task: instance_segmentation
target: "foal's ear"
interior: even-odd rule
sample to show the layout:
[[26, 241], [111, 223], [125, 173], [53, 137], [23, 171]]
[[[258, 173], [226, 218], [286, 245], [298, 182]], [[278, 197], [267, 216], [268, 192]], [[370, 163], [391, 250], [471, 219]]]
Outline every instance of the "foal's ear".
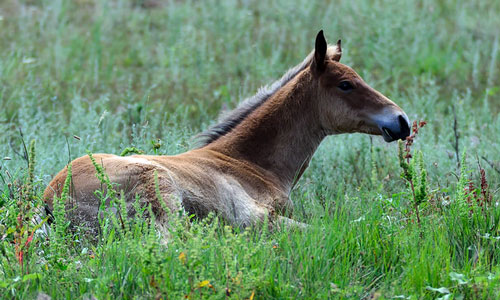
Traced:
[[331, 59], [335, 61], [339, 62], [342, 54], [341, 44], [341, 40], [339, 39], [337, 42], [335, 51], [332, 56]]
[[320, 30], [316, 36], [315, 47], [314, 57], [313, 61], [311, 65], [313, 71], [320, 73], [324, 71], [325, 67], [325, 61], [327, 50], [327, 43], [325, 38], [323, 34], [323, 30]]

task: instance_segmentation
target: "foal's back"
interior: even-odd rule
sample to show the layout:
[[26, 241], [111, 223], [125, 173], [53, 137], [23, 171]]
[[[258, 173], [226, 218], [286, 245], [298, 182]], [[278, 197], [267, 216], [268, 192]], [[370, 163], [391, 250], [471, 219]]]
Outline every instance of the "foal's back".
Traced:
[[[97, 154], [93, 155], [96, 162], [101, 165], [118, 193], [117, 197], [124, 197], [129, 213], [133, 214], [133, 204], [137, 195], [142, 205], [151, 205], [156, 218], [163, 218], [165, 206], [173, 211], [182, 210], [202, 218], [212, 211], [217, 213], [234, 225], [246, 226], [259, 219], [263, 219], [265, 214], [276, 207], [286, 207], [288, 196], [278, 188], [271, 175], [264, 170], [243, 161], [237, 160], [217, 152], [204, 149], [198, 149], [174, 156], [159, 156], [137, 155], [125, 157], [108, 154]], [[106, 191], [105, 187], [96, 176], [96, 170], [88, 155], [75, 159], [72, 163], [72, 177], [70, 189], [70, 198], [67, 206], [73, 209], [71, 217], [73, 223], [92, 228], [97, 228], [100, 201], [95, 192], [99, 190]], [[53, 179], [45, 191], [44, 199], [51, 210], [54, 195], [60, 196], [67, 176], [67, 168], [63, 168]]]

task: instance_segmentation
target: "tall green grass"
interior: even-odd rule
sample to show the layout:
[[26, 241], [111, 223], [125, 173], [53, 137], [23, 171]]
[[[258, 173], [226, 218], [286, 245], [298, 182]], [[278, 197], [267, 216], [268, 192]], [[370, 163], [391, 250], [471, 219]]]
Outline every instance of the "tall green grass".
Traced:
[[[34, 298], [43, 293], [55, 298], [152, 298], [317, 299], [394, 299], [492, 299], [500, 297], [499, 229], [500, 147], [500, 92], [499, 55], [500, 1], [407, 0], [353, 1], [203, 1], [5, 0], [0, 5], [0, 295], [4, 298]], [[246, 231], [227, 227], [215, 217], [193, 222], [184, 217], [172, 218], [169, 243], [163, 243], [143, 207], [138, 217], [116, 222], [109, 216], [97, 241], [68, 228], [64, 210], [58, 213], [50, 238], [32, 232], [41, 229], [28, 222], [40, 205], [40, 197], [49, 180], [72, 159], [90, 152], [120, 153], [131, 146], [150, 154], [176, 154], [190, 149], [192, 136], [213, 122], [221, 109], [230, 108], [301, 61], [312, 48], [316, 31], [324, 29], [328, 40], [343, 39], [343, 62], [357, 70], [369, 84], [399, 104], [413, 120], [426, 120], [428, 124], [420, 131], [411, 150], [415, 160], [416, 183], [425, 169], [426, 191], [417, 204], [421, 222], [415, 218], [415, 198], [402, 175], [397, 144], [386, 144], [379, 138], [358, 134], [334, 136], [325, 140], [291, 196], [296, 205], [291, 217], [312, 225], [307, 231], [267, 231], [265, 224]], [[481, 206], [481, 179], [486, 179], [493, 204]]]

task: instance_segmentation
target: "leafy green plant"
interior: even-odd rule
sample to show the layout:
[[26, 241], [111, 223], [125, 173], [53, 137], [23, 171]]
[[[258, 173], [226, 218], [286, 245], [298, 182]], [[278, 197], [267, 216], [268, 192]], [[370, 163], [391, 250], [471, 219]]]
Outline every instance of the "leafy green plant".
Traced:
[[121, 152], [120, 156], [126, 156], [132, 153], [133, 154], [144, 154], [144, 151], [139, 149], [135, 147], [127, 147]]
[[28, 261], [30, 257], [30, 250], [35, 232], [42, 224], [34, 226], [30, 223], [33, 217], [33, 207], [36, 203], [33, 198], [34, 193], [33, 189], [35, 161], [35, 140], [32, 140], [29, 148], [28, 165], [28, 176], [25, 184], [21, 185], [19, 189], [19, 193], [17, 196], [17, 206], [19, 210], [17, 216], [17, 222], [13, 240], [15, 248], [16, 257], [20, 266], [22, 275], [29, 273], [29, 265]]
[[418, 151], [415, 157], [411, 154], [411, 146], [413, 145], [414, 141], [418, 134], [420, 129], [426, 125], [426, 121], [420, 121], [418, 124], [415, 120], [412, 126], [412, 134], [408, 137], [407, 137], [405, 142], [398, 141], [398, 155], [400, 166], [402, 170], [401, 176], [407, 183], [412, 196], [412, 203], [418, 224], [420, 225], [421, 221], [419, 207], [427, 198], [427, 173], [424, 164], [422, 151]]

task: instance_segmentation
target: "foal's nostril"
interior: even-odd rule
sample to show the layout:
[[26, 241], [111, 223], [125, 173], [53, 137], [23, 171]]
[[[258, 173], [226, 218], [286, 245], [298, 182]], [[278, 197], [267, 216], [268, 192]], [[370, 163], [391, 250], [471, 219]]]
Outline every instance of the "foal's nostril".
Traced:
[[387, 115], [380, 119], [377, 123], [384, 139], [387, 142], [391, 142], [399, 139], [404, 140], [410, 135], [410, 129], [409, 122], [407, 116], [403, 113], [399, 112], [399, 113]]
[[401, 139], [405, 139], [406, 137], [410, 135], [410, 127], [407, 120], [403, 115], [399, 115], [398, 118], [398, 119], [400, 126]]
[[399, 115], [398, 118], [399, 123], [401, 127], [402, 128], [409, 127], [408, 122], [407, 124], [405, 117], [404, 119], [403, 115]]

